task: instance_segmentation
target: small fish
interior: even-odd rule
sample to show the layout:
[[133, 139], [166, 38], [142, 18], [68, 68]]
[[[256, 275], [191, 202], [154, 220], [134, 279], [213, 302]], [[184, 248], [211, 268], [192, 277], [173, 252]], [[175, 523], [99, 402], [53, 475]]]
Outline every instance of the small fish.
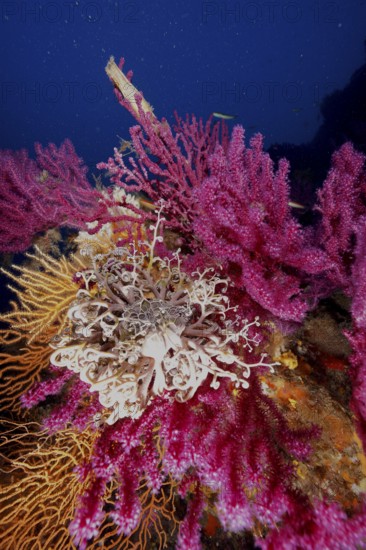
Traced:
[[293, 201], [289, 201], [288, 204], [290, 207], [298, 209], [306, 209], [304, 208], [306, 207], [301, 204], [297, 202]]
[[294, 107], [293, 109], [292, 107], [292, 112], [296, 114], [297, 114], [303, 111], [303, 108], [299, 107]]
[[225, 120], [231, 120], [237, 118], [238, 115], [225, 114], [225, 113], [218, 112], [214, 112], [212, 113], [213, 117], [218, 118]]
[[148, 210], [155, 210], [156, 208], [156, 204], [155, 204], [147, 198], [140, 196], [139, 199], [140, 205]]

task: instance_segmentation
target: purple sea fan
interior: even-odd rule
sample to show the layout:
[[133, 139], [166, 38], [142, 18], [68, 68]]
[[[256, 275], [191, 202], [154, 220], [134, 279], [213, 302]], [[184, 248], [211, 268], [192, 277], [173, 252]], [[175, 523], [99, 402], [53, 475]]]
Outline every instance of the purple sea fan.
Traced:
[[83, 227], [86, 221], [94, 220], [96, 216], [101, 215], [104, 205], [99, 201], [100, 195], [89, 183], [86, 177], [87, 169], [76, 153], [72, 144], [69, 140], [65, 140], [58, 149], [53, 143], [44, 148], [39, 144], [35, 144], [37, 160], [29, 159], [27, 151], [23, 150], [15, 152], [7, 150], [0, 151], [0, 252], [22, 252], [30, 246], [35, 235], [40, 232], [51, 228], [60, 226]]
[[68, 371], [64, 372], [60, 371], [57, 376], [37, 383], [32, 386], [27, 392], [22, 394], [20, 398], [23, 407], [29, 409], [38, 404], [44, 400], [50, 395], [54, 395], [58, 394], [66, 383], [72, 376], [72, 372]]
[[[115, 92], [121, 105], [129, 111], [138, 121], [138, 125], [131, 127], [130, 156], [115, 147], [114, 157], [109, 158], [107, 163], [98, 163], [98, 169], [106, 169], [113, 183], [120, 186], [128, 192], [145, 193], [154, 204], [163, 199], [167, 227], [178, 233], [181, 240], [191, 248], [197, 248], [200, 244], [195, 240], [192, 229], [192, 223], [196, 214], [196, 202], [194, 196], [194, 189], [198, 188], [208, 173], [208, 158], [214, 151], [217, 143], [221, 142], [225, 149], [228, 142], [228, 130], [224, 123], [211, 124], [211, 117], [205, 124], [193, 115], [183, 120], [175, 113], [176, 123], [172, 128], [164, 118], [160, 120], [153, 114], [153, 109], [131, 82], [132, 73], [123, 74], [121, 70], [124, 63], [123, 58], [118, 68], [112, 57], [106, 69], [115, 86]], [[140, 223], [146, 220], [146, 212], [142, 210], [138, 211], [126, 205], [135, 215], [140, 213]], [[149, 212], [149, 218], [155, 222], [157, 218], [154, 212]], [[128, 222], [128, 214], [124, 217]]]
[[289, 508], [282, 524], [270, 532], [266, 538], [257, 540], [263, 550], [312, 550], [316, 548], [339, 550], [360, 549], [365, 548], [366, 536], [366, 507], [364, 502], [350, 518], [337, 502], [328, 503], [320, 501], [315, 501], [312, 507], [309, 502], [299, 497]]
[[315, 428], [291, 430], [277, 408], [262, 392], [255, 375], [250, 389], [234, 393], [231, 383], [224, 380], [215, 392], [206, 381], [197, 391], [190, 401], [183, 403], [157, 396], [138, 419], [124, 418], [110, 426], [104, 425], [94, 447], [92, 455], [81, 471], [89, 477], [87, 488], [80, 500], [70, 529], [75, 541], [85, 548], [87, 538], [94, 537], [103, 518], [104, 491], [117, 480], [116, 493], [119, 497], [104, 508], [118, 527], [119, 532], [131, 533], [143, 516], [140, 486], [144, 479], [154, 496], [158, 494], [167, 479], [172, 482], [180, 496], [189, 500], [188, 511], [178, 533], [177, 548], [200, 548], [199, 534], [204, 511], [211, 502], [223, 527], [227, 530], [241, 531], [244, 527], [252, 529], [258, 520], [270, 529], [276, 529], [276, 525], [294, 505], [298, 496], [291, 488], [294, 477], [293, 459], [305, 460], [311, 450], [310, 440], [316, 433]]
[[308, 306], [300, 287], [309, 275], [321, 274], [329, 264], [325, 254], [309, 242], [309, 235], [292, 216], [289, 204], [288, 162], [282, 158], [275, 173], [270, 156], [263, 151], [263, 138], [259, 133], [250, 140], [250, 149], [244, 146], [244, 129], [237, 125], [233, 131], [227, 154], [220, 145], [209, 159], [210, 175], [196, 191], [195, 195], [201, 209], [194, 223], [195, 232], [203, 242], [208, 252], [223, 263], [237, 285], [248, 293], [253, 300], [263, 308], [281, 319], [299, 321], [305, 316]]
[[332, 269], [326, 274], [333, 287], [341, 287], [350, 291], [352, 257], [356, 232], [361, 218], [366, 215], [366, 208], [365, 204], [366, 190], [365, 156], [355, 150], [351, 143], [346, 143], [333, 154], [331, 168], [322, 188], [318, 192], [318, 202], [316, 208], [323, 215], [318, 229], [318, 236], [319, 242], [332, 262]]
[[[252, 529], [256, 519], [271, 527], [283, 516], [295, 496], [291, 488], [293, 473], [289, 458], [291, 454], [301, 460], [307, 457], [310, 451], [309, 441], [315, 434], [315, 429], [292, 431], [272, 402], [262, 393], [257, 380], [254, 376], [250, 389], [232, 393], [229, 384], [223, 384], [216, 392], [212, 392], [207, 384], [201, 388], [188, 404], [173, 403], [167, 416], [160, 428], [159, 435], [164, 443], [163, 468], [177, 479], [182, 479], [182, 494], [186, 496], [190, 483], [184, 484], [185, 477], [194, 474], [201, 485], [208, 487], [218, 495], [215, 504], [218, 517], [225, 530], [237, 531], [247, 528]], [[199, 522], [199, 515], [194, 521]]]
[[351, 307], [351, 311], [353, 323], [353, 328], [352, 332], [348, 332], [347, 336], [353, 349], [353, 352], [350, 359], [352, 367], [350, 371], [353, 388], [353, 394], [351, 404], [352, 408], [356, 415], [358, 431], [364, 447], [366, 451], [366, 281], [366, 217], [362, 217], [359, 221], [356, 235], [355, 260], [352, 267], [351, 282], [352, 302]]
[[332, 269], [327, 273], [328, 287], [333, 288], [340, 288], [352, 298], [351, 309], [353, 328], [347, 335], [353, 350], [350, 360], [352, 367], [350, 371], [353, 388], [351, 406], [356, 415], [359, 434], [366, 450], [366, 283], [366, 185], [365, 156], [355, 150], [351, 143], [346, 143], [332, 155], [332, 167], [322, 188], [319, 192], [317, 209], [321, 212], [322, 217], [318, 230], [318, 236], [319, 242], [332, 262]]

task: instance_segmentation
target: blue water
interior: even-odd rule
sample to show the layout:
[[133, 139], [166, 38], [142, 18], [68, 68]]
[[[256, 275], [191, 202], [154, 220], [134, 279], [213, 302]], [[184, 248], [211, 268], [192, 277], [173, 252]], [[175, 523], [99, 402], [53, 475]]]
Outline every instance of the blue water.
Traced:
[[71, 138], [78, 153], [93, 170], [97, 162], [107, 158], [118, 141], [117, 135], [127, 138], [129, 126], [135, 121], [117, 103], [103, 68], [110, 55], [126, 57], [126, 67], [134, 70], [134, 82], [154, 107], [157, 115], [171, 118], [175, 108], [182, 115], [193, 112], [205, 118], [213, 111], [237, 115], [236, 121], [244, 125], [249, 135], [260, 130], [265, 136], [267, 144], [286, 141], [298, 144], [310, 140], [321, 123], [319, 104], [325, 95], [345, 85], [356, 68], [364, 62], [364, 41], [366, 34], [366, 2], [357, 0], [337, 1], [262, 1], [142, 0], [88, 2], [81, 1], [3, 1], [0, 6], [1, 74], [1, 125], [0, 148], [33, 148], [34, 141], [59, 143], [66, 137]]

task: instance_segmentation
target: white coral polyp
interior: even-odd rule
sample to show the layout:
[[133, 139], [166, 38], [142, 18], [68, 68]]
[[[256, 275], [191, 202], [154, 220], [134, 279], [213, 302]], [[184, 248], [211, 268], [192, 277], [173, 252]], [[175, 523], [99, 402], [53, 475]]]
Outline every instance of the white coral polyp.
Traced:
[[[217, 388], [221, 377], [228, 378], [238, 386], [247, 387], [251, 368], [261, 365], [273, 366], [264, 362], [264, 354], [257, 363], [248, 364], [233, 352], [232, 345], [237, 343], [250, 350], [257, 343], [255, 338], [250, 338], [248, 332], [252, 325], [260, 325], [257, 319], [251, 323], [227, 320], [226, 315], [230, 309], [225, 291], [229, 282], [215, 275], [208, 269], [201, 273], [197, 272], [190, 277], [181, 271], [179, 251], [171, 259], [154, 257], [154, 249], [157, 238], [157, 228], [151, 245], [145, 244], [145, 251], [130, 251], [126, 248], [116, 248], [111, 252], [92, 257], [92, 268], [77, 274], [84, 283], [68, 313], [69, 327], [55, 338], [51, 345], [55, 349], [51, 357], [51, 364], [69, 369], [79, 374], [81, 380], [89, 384], [91, 392], [98, 392], [101, 404], [111, 411], [106, 420], [109, 425], [124, 417], [138, 418], [155, 396], [170, 395], [180, 402], [190, 399], [206, 378], [211, 376], [211, 387]], [[226, 365], [234, 365], [234, 371], [227, 370]]]

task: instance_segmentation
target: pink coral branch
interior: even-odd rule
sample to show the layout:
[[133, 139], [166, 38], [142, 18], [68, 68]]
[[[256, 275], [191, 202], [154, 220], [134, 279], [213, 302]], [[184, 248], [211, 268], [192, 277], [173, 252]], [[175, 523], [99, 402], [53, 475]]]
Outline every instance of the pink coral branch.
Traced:
[[66, 383], [73, 375], [73, 373], [69, 371], [60, 371], [57, 377], [51, 378], [38, 383], [31, 387], [29, 391], [22, 395], [20, 399], [23, 407], [29, 409], [45, 400], [48, 396], [52, 395], [56, 395], [61, 392], [62, 389]]
[[245, 148], [243, 127], [237, 125], [233, 131], [228, 151], [219, 146], [209, 160], [210, 175], [196, 191], [197, 202], [200, 206], [200, 211], [194, 222], [194, 229], [210, 254], [225, 264], [227, 270], [234, 278], [239, 287], [243, 289], [263, 308], [281, 319], [300, 321], [304, 316], [308, 308], [301, 286], [308, 276], [321, 273], [330, 265], [325, 254], [309, 242], [309, 237], [292, 215], [289, 204], [288, 163], [284, 160], [280, 161], [278, 171], [274, 172], [273, 163], [263, 149], [263, 138], [258, 133], [250, 142], [250, 148]]
[[316, 208], [322, 215], [319, 231], [319, 241], [334, 265], [328, 276], [333, 286], [347, 288], [350, 282], [350, 258], [353, 247], [353, 238], [357, 229], [358, 221], [362, 215], [366, 214], [365, 200], [366, 196], [366, 184], [365, 157], [354, 149], [351, 143], [346, 143], [337, 151], [333, 155], [331, 168], [321, 190], [318, 193], [318, 202]]
[[105, 212], [105, 207], [101, 201], [101, 196], [89, 183], [86, 178], [86, 168], [69, 140], [65, 140], [58, 149], [53, 143], [44, 148], [39, 144], [35, 145], [37, 160], [31, 160], [25, 150], [14, 152], [6, 150], [0, 152], [0, 252], [22, 252], [30, 246], [36, 234], [54, 227], [64, 226], [82, 228], [87, 221], [91, 221]]
[[[228, 141], [226, 125], [218, 123], [211, 126], [211, 118], [206, 124], [192, 116], [184, 121], [176, 115], [176, 124], [173, 130], [165, 119], [159, 121], [153, 114], [151, 108], [147, 110], [142, 107], [143, 97], [138, 91], [132, 98], [115, 90], [119, 102], [138, 120], [139, 124], [130, 129], [131, 140], [136, 157], [130, 156], [126, 162], [121, 152], [115, 149], [113, 158], [109, 158], [107, 162], [98, 164], [98, 168], [107, 170], [112, 182], [130, 192], [144, 193], [153, 202], [163, 201], [167, 227], [179, 231], [181, 235], [191, 246], [195, 246], [192, 233], [192, 224], [196, 211], [196, 206], [193, 190], [199, 187], [208, 173], [208, 158], [214, 151], [220, 139], [220, 127], [222, 144], [226, 146]], [[149, 217], [156, 221], [156, 215], [150, 212]]]

